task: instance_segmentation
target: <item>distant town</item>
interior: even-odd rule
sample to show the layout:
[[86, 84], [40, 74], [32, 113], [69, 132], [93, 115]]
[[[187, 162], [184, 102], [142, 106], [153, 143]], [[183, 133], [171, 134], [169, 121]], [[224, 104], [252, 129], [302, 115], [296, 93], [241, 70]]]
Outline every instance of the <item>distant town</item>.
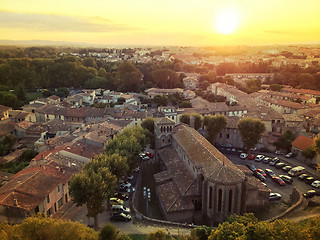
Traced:
[[[320, 102], [320, 45], [270, 45], [257, 47], [174, 47], [110, 49], [106, 48], [34, 47], [0, 46], [0, 222], [18, 224], [27, 218], [40, 212], [49, 217], [80, 221], [97, 229], [109, 221], [143, 222], [147, 224], [164, 224], [170, 226], [194, 227], [200, 225], [217, 226], [234, 214], [243, 215], [252, 211], [259, 220], [291, 219], [297, 212], [303, 215], [310, 215], [304, 208], [318, 206], [320, 202]], [[115, 161], [109, 164], [110, 176], [106, 182], [112, 183], [103, 199], [102, 211], [96, 213], [88, 208], [86, 213], [79, 208], [90, 200], [79, 200], [75, 179], [90, 168], [103, 168], [100, 160]]]

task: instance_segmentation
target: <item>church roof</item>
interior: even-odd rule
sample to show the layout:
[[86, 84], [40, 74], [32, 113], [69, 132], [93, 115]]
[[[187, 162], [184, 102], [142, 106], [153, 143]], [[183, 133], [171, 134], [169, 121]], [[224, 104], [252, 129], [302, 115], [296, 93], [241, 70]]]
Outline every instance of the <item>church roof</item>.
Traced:
[[165, 118], [157, 118], [154, 120], [156, 124], [175, 124], [175, 122], [171, 119], [167, 117], [163, 117]]
[[191, 160], [198, 170], [203, 172], [204, 177], [214, 182], [220, 183], [225, 185], [237, 183], [244, 181], [245, 177], [244, 173], [241, 171], [226, 157], [209, 142], [200, 134], [194, 129], [186, 125], [182, 124], [177, 126], [174, 130], [173, 137], [178, 144], [184, 151], [190, 160]]

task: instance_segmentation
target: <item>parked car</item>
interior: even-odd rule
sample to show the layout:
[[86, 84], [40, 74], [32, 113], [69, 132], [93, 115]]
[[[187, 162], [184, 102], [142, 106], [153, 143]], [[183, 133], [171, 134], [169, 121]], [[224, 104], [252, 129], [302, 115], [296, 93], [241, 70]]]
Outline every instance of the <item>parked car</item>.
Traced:
[[287, 165], [283, 167], [282, 170], [286, 172], [289, 172], [293, 167], [289, 165]]
[[320, 181], [318, 180], [316, 180], [312, 182], [311, 185], [312, 187], [319, 188], [320, 186]]
[[123, 221], [127, 222], [131, 220], [131, 216], [130, 214], [126, 214], [122, 212], [118, 212], [120, 213], [115, 213], [111, 216], [110, 220], [113, 221]]
[[279, 177], [272, 177], [272, 179], [273, 181], [281, 186], [285, 186], [285, 182]]
[[306, 198], [311, 198], [315, 196], [316, 195], [316, 191], [314, 190], [310, 190], [308, 191], [302, 195]]
[[274, 166], [276, 164], [280, 162], [280, 159], [277, 157], [276, 157], [272, 159], [269, 163], [270, 166]]
[[129, 199], [129, 196], [127, 194], [123, 193], [115, 193], [114, 196], [114, 198], [117, 198], [121, 200], [125, 201]]
[[275, 163], [275, 167], [278, 169], [282, 168], [287, 164], [283, 163], [280, 162], [276, 164]]
[[130, 209], [122, 205], [114, 205], [111, 207], [111, 211], [114, 213], [118, 212], [122, 212], [128, 214], [130, 214], [131, 210], [130, 212]]
[[285, 155], [286, 158], [290, 158], [294, 157], [294, 153], [291, 152]]
[[255, 157], [255, 161], [259, 162], [263, 160], [265, 156], [263, 155], [258, 155]]
[[263, 175], [265, 178], [267, 176], [265, 172], [261, 169], [257, 169], [256, 171]]
[[133, 180], [134, 176], [133, 178], [133, 175], [131, 175], [127, 177], [128, 182], [129, 181]]
[[124, 201], [118, 198], [110, 198], [109, 201], [110, 204], [113, 205], [123, 205], [124, 203]]
[[269, 157], [265, 157], [263, 160], [263, 163], [267, 164], [273, 159]]
[[303, 174], [299, 175], [298, 179], [304, 181], [305, 177], [306, 178], [310, 176], [306, 174]]
[[266, 179], [262, 174], [257, 171], [256, 170], [253, 174], [253, 176], [254, 176], [260, 180], [260, 181], [264, 182]]
[[272, 171], [274, 170], [269, 169], [265, 169], [266, 174], [271, 177], [275, 177], [276, 176], [274, 172]]
[[255, 159], [255, 155], [251, 154], [249, 154], [248, 157], [249, 160], [251, 160]]
[[135, 174], [137, 172], [139, 172], [140, 168], [139, 166], [135, 168], [134, 170]]
[[277, 193], [270, 193], [269, 195], [269, 199], [270, 201], [274, 200], [278, 200], [281, 199], [281, 194]]
[[146, 152], [146, 156], [148, 156], [150, 158], [154, 158], [154, 155], [149, 152]]
[[311, 176], [309, 177], [304, 178], [304, 181], [308, 184], [310, 184], [316, 180]]
[[276, 150], [275, 153], [277, 155], [282, 155], [285, 154], [280, 151], [280, 150]]
[[246, 164], [247, 167], [253, 172], [255, 172], [256, 171], [256, 167], [254, 165]]
[[284, 175], [279, 175], [279, 176], [283, 181], [287, 183], [292, 184], [293, 180], [290, 176]]
[[123, 183], [122, 181], [120, 185], [123, 186], [127, 187], [125, 188], [130, 188], [131, 187], [131, 183], [127, 182], [128, 181], [123, 181]]
[[246, 153], [241, 153], [240, 156], [241, 159], [246, 159], [248, 156], [248, 154]]

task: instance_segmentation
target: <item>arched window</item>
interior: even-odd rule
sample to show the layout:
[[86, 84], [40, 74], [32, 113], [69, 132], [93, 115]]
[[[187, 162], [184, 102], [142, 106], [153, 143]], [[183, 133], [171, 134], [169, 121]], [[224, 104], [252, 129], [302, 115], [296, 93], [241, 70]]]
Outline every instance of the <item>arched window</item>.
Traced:
[[167, 132], [169, 132], [169, 126], [167, 126]]
[[212, 207], [212, 186], [210, 186], [209, 191], [209, 209], [213, 208]]
[[221, 211], [222, 207], [222, 189], [219, 189], [218, 194], [218, 211]]
[[163, 127], [161, 125], [160, 130], [161, 134], [163, 131]]
[[172, 132], [172, 126], [170, 126], [170, 132]]
[[229, 191], [229, 199], [228, 208], [228, 212], [231, 212], [232, 210], [232, 201], [233, 193], [231, 188]]

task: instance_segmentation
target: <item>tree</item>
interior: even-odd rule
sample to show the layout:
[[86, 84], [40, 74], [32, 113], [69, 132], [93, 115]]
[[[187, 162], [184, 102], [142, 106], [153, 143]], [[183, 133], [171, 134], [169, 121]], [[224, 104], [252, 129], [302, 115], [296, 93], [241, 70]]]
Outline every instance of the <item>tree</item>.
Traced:
[[172, 89], [170, 88], [180, 87], [181, 83], [181, 82], [177, 73], [170, 69], [159, 69], [152, 72], [152, 77], [157, 86], [161, 88], [167, 88]]
[[302, 151], [302, 156], [306, 157], [304, 158], [313, 159], [316, 155], [316, 153], [313, 148], [314, 147], [310, 147]]
[[194, 127], [197, 131], [198, 130], [201, 128], [203, 119], [201, 115], [197, 113], [195, 113], [191, 115], [194, 117]]
[[192, 108], [192, 105], [190, 101], [183, 101], [179, 103], [179, 108]]
[[260, 119], [256, 119], [248, 117], [241, 119], [238, 123], [238, 128], [240, 132], [244, 146], [245, 147], [249, 149], [254, 147], [259, 141], [261, 139], [262, 135], [266, 129], [265, 125]]
[[182, 114], [180, 117], [180, 122], [183, 123], [190, 125], [190, 119], [191, 115], [189, 114]]
[[158, 106], [156, 107], [163, 106], [167, 106], [168, 104], [168, 97], [166, 96], [156, 95], [153, 99], [154, 103]]
[[160, 229], [155, 232], [154, 232], [147, 234], [147, 239], [150, 240], [171, 240], [175, 239], [171, 236], [169, 236], [162, 230]]
[[155, 139], [154, 132], [154, 119], [150, 117], [145, 119], [144, 119], [141, 124], [141, 127], [147, 130], [148, 130], [147, 136], [149, 139], [149, 141], [151, 149], [154, 149], [155, 147], [155, 141], [154, 137]]
[[98, 214], [103, 211], [103, 202], [109, 198], [113, 193], [116, 188], [117, 181], [116, 177], [112, 174], [108, 168], [104, 166], [97, 168], [96, 166], [96, 162], [92, 161], [85, 165], [82, 171], [74, 175], [70, 181], [69, 188], [70, 194], [73, 200], [76, 204], [78, 206], [86, 205], [88, 211], [87, 216], [94, 218], [94, 228], [98, 230]]
[[210, 116], [206, 117], [204, 123], [206, 127], [206, 132], [207, 130], [206, 138], [209, 140], [207, 141], [213, 142], [214, 139], [219, 132], [224, 128], [225, 128], [227, 123], [226, 118], [224, 115], [213, 115], [215, 116]]
[[5, 240], [27, 240], [31, 239], [36, 240], [52, 240], [56, 239], [63, 240], [77, 240], [81, 239], [92, 240], [96, 240], [98, 236], [97, 232], [90, 228], [85, 225], [78, 222], [66, 221], [46, 217], [42, 214], [38, 213], [38, 214], [28, 218], [24, 220], [21, 224], [17, 224], [12, 226], [4, 222], [0, 224], [0, 239]]
[[318, 134], [314, 139], [314, 148], [313, 148], [316, 152], [320, 154], [320, 134]]
[[291, 147], [291, 143], [294, 141], [295, 137], [294, 133], [293, 133], [289, 130], [288, 130], [279, 138], [280, 139], [273, 144], [279, 149], [284, 149], [288, 152], [290, 151]]
[[134, 91], [140, 87], [141, 82], [142, 78], [142, 74], [135, 66], [135, 65], [128, 61], [125, 61], [120, 64], [118, 69], [117, 71], [116, 78], [118, 82], [119, 90], [126, 91]]
[[283, 87], [279, 84], [271, 84], [270, 86], [270, 90], [273, 91], [280, 91], [282, 88]]
[[65, 87], [62, 87], [58, 88], [55, 94], [60, 97], [63, 98], [64, 98], [68, 97], [70, 93], [68, 89]]

